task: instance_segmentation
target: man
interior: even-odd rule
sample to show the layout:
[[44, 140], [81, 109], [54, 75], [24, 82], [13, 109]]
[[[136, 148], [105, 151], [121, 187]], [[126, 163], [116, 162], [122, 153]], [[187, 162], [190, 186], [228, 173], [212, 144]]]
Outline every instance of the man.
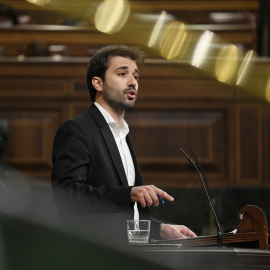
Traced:
[[[87, 83], [93, 104], [88, 111], [64, 123], [59, 129], [56, 135], [53, 150], [53, 160], [52, 185], [60, 212], [79, 213], [88, 218], [88, 222], [97, 224], [101, 226], [108, 221], [108, 226], [125, 235], [127, 219], [150, 219], [148, 206], [158, 206], [159, 202], [158, 196], [169, 201], [175, 200], [164, 191], [152, 185], [144, 186], [137, 161], [128, 132], [128, 126], [124, 119], [125, 111], [134, 106], [138, 93], [139, 70], [138, 65], [142, 60], [142, 54], [139, 48], [116, 45], [101, 48], [90, 60], [87, 71]], [[152, 219], [151, 237], [165, 239], [192, 237], [197, 236], [186, 227], [181, 225], [168, 225]]]

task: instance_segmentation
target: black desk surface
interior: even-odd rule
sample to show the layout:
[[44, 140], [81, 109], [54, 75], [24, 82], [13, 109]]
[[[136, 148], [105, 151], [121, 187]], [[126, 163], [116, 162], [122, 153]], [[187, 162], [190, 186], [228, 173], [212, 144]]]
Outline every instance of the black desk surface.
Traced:
[[161, 245], [147, 244], [145, 245], [128, 245], [128, 248], [141, 257], [156, 262], [172, 269], [216, 269], [220, 270], [227, 269], [225, 270], [244, 269], [270, 269], [270, 250], [249, 249], [245, 248], [223, 247], [195, 247], [189, 248], [178, 245]]

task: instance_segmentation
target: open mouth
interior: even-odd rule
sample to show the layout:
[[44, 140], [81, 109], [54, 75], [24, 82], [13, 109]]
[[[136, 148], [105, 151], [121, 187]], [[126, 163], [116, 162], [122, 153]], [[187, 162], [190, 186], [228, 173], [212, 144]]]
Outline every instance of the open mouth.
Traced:
[[130, 100], [131, 100], [135, 99], [136, 95], [136, 91], [132, 90], [128, 92], [127, 95], [129, 99]]

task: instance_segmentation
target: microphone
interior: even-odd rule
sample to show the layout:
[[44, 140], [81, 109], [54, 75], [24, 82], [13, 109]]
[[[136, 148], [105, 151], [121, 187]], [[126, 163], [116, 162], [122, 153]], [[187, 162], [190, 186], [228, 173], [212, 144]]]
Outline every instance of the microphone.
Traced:
[[[213, 206], [208, 187], [208, 185], [206, 177], [204, 171], [201, 166], [198, 160], [192, 150], [190, 148], [190, 151], [196, 163], [195, 165], [194, 161], [180, 148], [179, 149], [185, 157], [186, 157], [196, 170], [198, 174], [205, 192], [209, 202], [211, 210], [214, 216], [215, 220], [216, 227], [217, 231], [217, 244], [220, 248], [222, 245], [222, 235], [220, 227], [216, 213]], [[203, 178], [202, 176], [203, 173]], [[201, 173], [202, 171], [202, 175]]]

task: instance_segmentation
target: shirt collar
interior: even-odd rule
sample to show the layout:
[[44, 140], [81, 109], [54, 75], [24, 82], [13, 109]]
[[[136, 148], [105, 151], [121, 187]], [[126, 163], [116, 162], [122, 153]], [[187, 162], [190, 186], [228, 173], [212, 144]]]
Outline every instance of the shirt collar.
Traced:
[[[102, 114], [111, 129], [112, 129], [118, 133], [118, 128], [117, 124], [113, 118], [109, 113], [108, 111], [104, 109], [101, 105], [96, 102], [94, 102], [94, 104], [99, 110]], [[123, 123], [121, 128], [120, 133], [121, 134], [125, 137], [129, 132], [129, 127], [126, 121], [123, 118]]]

